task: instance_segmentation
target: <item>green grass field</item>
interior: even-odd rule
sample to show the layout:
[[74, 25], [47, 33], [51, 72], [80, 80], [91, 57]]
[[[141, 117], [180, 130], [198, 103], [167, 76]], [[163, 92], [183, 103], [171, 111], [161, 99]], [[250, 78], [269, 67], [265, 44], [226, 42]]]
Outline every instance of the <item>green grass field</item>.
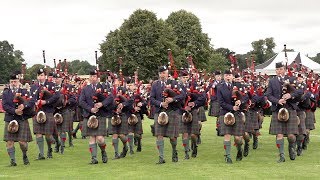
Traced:
[[[144, 134], [142, 141], [142, 152], [129, 155], [125, 158], [117, 160], [111, 160], [114, 154], [113, 148], [111, 144], [111, 137], [107, 137], [107, 151], [109, 159], [107, 164], [101, 163], [101, 157], [98, 150], [98, 158], [100, 161], [98, 165], [89, 165], [90, 158], [90, 154], [88, 150], [88, 140], [78, 139], [74, 139], [74, 147], [67, 147], [64, 155], [54, 153], [53, 159], [48, 159], [41, 161], [35, 161], [38, 151], [35, 140], [29, 144], [28, 156], [31, 164], [27, 166], [23, 165], [21, 152], [18, 144], [16, 144], [16, 157], [18, 166], [14, 167], [8, 167], [9, 161], [4, 141], [0, 141], [0, 178], [39, 179], [101, 179], [104, 177], [108, 179], [307, 179], [319, 179], [320, 176], [319, 171], [320, 167], [319, 124], [316, 124], [316, 130], [312, 131], [308, 150], [304, 151], [303, 156], [297, 157], [295, 161], [291, 161], [288, 156], [287, 141], [285, 141], [286, 163], [277, 164], [278, 152], [275, 143], [275, 137], [268, 134], [270, 119], [269, 117], [265, 118], [259, 142], [259, 148], [253, 151], [251, 143], [249, 156], [244, 158], [239, 162], [235, 161], [236, 152], [236, 148], [232, 146], [232, 155], [234, 163], [231, 165], [225, 163], [224, 158], [223, 139], [216, 136], [215, 125], [215, 120], [211, 117], [203, 124], [202, 137], [202, 143], [198, 149], [198, 157], [187, 160], [183, 160], [184, 152], [180, 137], [178, 141], [179, 163], [171, 163], [171, 146], [168, 139], [165, 142], [165, 158], [167, 163], [160, 165], [155, 164], [158, 160], [158, 154], [155, 143], [155, 138], [151, 136], [150, 129], [151, 120], [147, 119], [143, 122]], [[4, 122], [0, 121], [0, 135], [3, 140], [3, 128]], [[320, 116], [317, 110], [316, 118]], [[0, 114], [0, 119], [3, 119], [3, 114]], [[78, 138], [80, 137], [80, 132], [78, 132]], [[123, 146], [119, 146], [120, 151]]]

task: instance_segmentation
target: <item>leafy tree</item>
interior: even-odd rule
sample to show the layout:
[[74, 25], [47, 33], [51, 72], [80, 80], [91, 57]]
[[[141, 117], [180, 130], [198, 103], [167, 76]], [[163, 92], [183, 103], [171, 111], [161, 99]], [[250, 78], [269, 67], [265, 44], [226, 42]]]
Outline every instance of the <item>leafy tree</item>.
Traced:
[[179, 10], [179, 11], [171, 13], [166, 20], [166, 21], [174, 31], [174, 36], [177, 37], [176, 45], [178, 45], [182, 52], [185, 57], [190, 53], [193, 55], [194, 63], [196, 67], [200, 69], [207, 68], [208, 61], [212, 56], [213, 51], [210, 45], [210, 39], [207, 34], [202, 32], [202, 29], [200, 21], [198, 17], [192, 13], [184, 10]]
[[168, 63], [168, 56], [167, 49], [171, 49], [175, 58], [175, 62], [177, 67], [181, 64], [181, 58], [177, 58], [182, 54], [176, 44], [176, 38], [173, 33], [173, 30], [162, 20], [158, 20], [156, 16], [153, 12], [139, 9], [134, 12], [128, 19], [124, 21], [120, 28], [108, 33], [104, 42], [100, 46], [100, 50], [102, 55], [99, 59], [103, 70], [109, 69], [115, 72], [119, 72], [119, 57], [122, 57], [122, 71], [124, 75], [128, 76], [128, 75], [132, 76], [137, 67], [139, 67], [139, 79], [145, 79], [153, 77], [157, 75], [157, 67]]
[[7, 41], [0, 41], [0, 83], [7, 83], [9, 80], [9, 75], [15, 71], [21, 70], [22, 64], [22, 62], [25, 60], [21, 57], [23, 56], [23, 52], [18, 50], [14, 50], [14, 46]]

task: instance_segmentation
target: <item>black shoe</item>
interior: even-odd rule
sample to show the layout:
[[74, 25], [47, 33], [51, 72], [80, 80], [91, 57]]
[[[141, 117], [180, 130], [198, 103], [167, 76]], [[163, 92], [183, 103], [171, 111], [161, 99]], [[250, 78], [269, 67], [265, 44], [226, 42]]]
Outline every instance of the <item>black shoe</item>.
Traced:
[[138, 146], [137, 148], [137, 152], [141, 152], [141, 146]]
[[231, 158], [226, 155], [225, 156], [225, 162], [228, 164], [232, 164], [233, 163]]
[[108, 159], [106, 151], [103, 151], [101, 152], [102, 156], [102, 161], [103, 163], [107, 163], [108, 161]]
[[163, 158], [159, 156], [159, 161], [155, 164], [164, 164], [165, 162], [164, 158]]
[[285, 158], [284, 154], [280, 154], [280, 159], [276, 162], [280, 163], [285, 162]]
[[258, 137], [257, 136], [253, 136], [253, 149], [257, 149], [258, 147]]
[[237, 161], [241, 161], [243, 157], [242, 147], [239, 151], [238, 149], [236, 160]]
[[57, 153], [59, 152], [60, 146], [61, 145], [60, 142], [57, 142], [54, 149], [54, 152]]
[[17, 166], [16, 162], [12, 159], [11, 159], [9, 167], [10, 166]]
[[48, 158], [53, 158], [52, 153], [52, 148], [50, 148], [49, 150], [48, 148], [47, 157]]
[[291, 160], [295, 160], [296, 156], [296, 154], [295, 143], [290, 143], [289, 146], [289, 156]]
[[24, 156], [23, 159], [24, 165], [29, 165], [30, 163], [27, 156]]
[[64, 154], [64, 150], [65, 146], [60, 146], [60, 153], [63, 154]]
[[303, 148], [301, 147], [303, 146], [298, 146], [297, 149], [297, 154], [298, 156], [302, 155]]
[[249, 153], [249, 143], [246, 142], [244, 146], [244, 150], [243, 155], [245, 157], [247, 157]]
[[44, 156], [39, 153], [38, 156], [39, 157], [35, 160], [44, 160], [46, 158]]
[[199, 146], [195, 145], [194, 146], [192, 152], [192, 156], [194, 159], [197, 155], [197, 147]]
[[201, 138], [201, 137], [202, 136], [198, 135], [197, 143], [198, 145], [202, 143]]
[[122, 158], [126, 157], [127, 151], [128, 153], [128, 148], [126, 144], [123, 148], [123, 149], [120, 155], [120, 158]]
[[90, 164], [98, 164], [98, 159], [97, 161], [96, 157], [92, 157]]
[[113, 160], [120, 159], [120, 157], [118, 153], [115, 153], [115, 155], [113, 159]]
[[186, 160], [190, 159], [190, 157], [187, 150], [186, 152], [185, 150], [185, 155], [184, 159]]
[[178, 162], [178, 154], [176, 150], [172, 152], [172, 162]]
[[77, 139], [76, 133], [74, 132], [72, 132], [72, 137], [75, 139]]

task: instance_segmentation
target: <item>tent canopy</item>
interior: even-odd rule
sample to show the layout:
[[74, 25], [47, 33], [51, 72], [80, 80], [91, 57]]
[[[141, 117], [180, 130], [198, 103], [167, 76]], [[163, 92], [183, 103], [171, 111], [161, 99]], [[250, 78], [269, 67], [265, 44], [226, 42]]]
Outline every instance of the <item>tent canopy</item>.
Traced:
[[[312, 60], [306, 56], [301, 54], [300, 52], [287, 52], [288, 64], [288, 66], [291, 66], [295, 63], [300, 64], [300, 63], [304, 66], [311, 70], [312, 70], [317, 73], [320, 73], [320, 64], [317, 63]], [[265, 62], [256, 66], [255, 68], [257, 73], [261, 72], [263, 74], [265, 73], [269, 75], [275, 75], [275, 67], [276, 63], [281, 62], [285, 63], [285, 52], [280, 52]]]

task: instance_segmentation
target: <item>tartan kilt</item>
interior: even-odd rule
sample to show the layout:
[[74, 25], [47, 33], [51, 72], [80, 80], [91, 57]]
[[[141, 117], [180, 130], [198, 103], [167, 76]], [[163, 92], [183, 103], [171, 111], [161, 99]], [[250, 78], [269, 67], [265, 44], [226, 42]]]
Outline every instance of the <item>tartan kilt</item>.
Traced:
[[220, 112], [220, 105], [218, 101], [211, 101], [210, 103], [209, 112], [208, 110], [208, 115], [211, 116], [218, 117]]
[[4, 141], [12, 141], [16, 142], [20, 141], [27, 142], [31, 142], [32, 140], [32, 136], [31, 131], [30, 129], [28, 120], [23, 120], [25, 121], [18, 121], [19, 126], [19, 130], [15, 133], [9, 133], [7, 130], [7, 129], [9, 122], [5, 122], [4, 131]]
[[182, 117], [181, 115], [180, 122], [180, 131], [178, 131], [182, 134], [187, 133], [190, 135], [193, 134], [198, 135], [200, 134], [199, 117], [199, 115], [197, 111], [199, 110], [196, 109], [194, 109], [191, 111], [192, 115], [192, 121], [190, 123], [186, 123], [182, 122]]
[[106, 134], [106, 120], [107, 118], [105, 117], [100, 116], [96, 117], [98, 118], [98, 127], [96, 129], [88, 128], [87, 123], [89, 118], [84, 118], [82, 126], [82, 134], [85, 136], [105, 136]]
[[275, 135], [280, 134], [288, 135], [289, 134], [293, 134], [297, 135], [299, 132], [298, 127], [298, 123], [297, 114], [296, 110], [288, 109], [289, 113], [289, 120], [286, 122], [282, 122], [278, 120], [278, 110], [277, 112], [273, 112], [272, 115], [269, 131], [269, 134]]
[[314, 124], [315, 120], [315, 116], [314, 112], [313, 112], [309, 110], [307, 111], [306, 112], [306, 117], [305, 121], [306, 129], [312, 130], [315, 129], [315, 125]]
[[142, 122], [140, 114], [136, 113], [138, 114], [134, 114], [137, 116], [138, 120], [137, 124], [133, 125], [129, 125], [128, 123], [128, 132], [138, 134], [140, 135], [143, 134]]
[[[167, 112], [168, 116], [168, 124], [166, 125], [162, 125], [158, 124], [158, 117], [159, 113], [155, 113], [154, 117], [155, 127], [155, 136], [162, 136], [171, 138], [175, 137], [179, 137], [179, 123], [181, 119], [180, 110], [178, 109], [179, 110], [174, 110]], [[198, 121], [197, 122], [198, 124]]]
[[82, 111], [81, 106], [80, 108], [79, 106], [75, 108], [74, 119], [73, 117], [73, 122], [78, 122], [83, 121]]
[[306, 115], [304, 111], [297, 111], [297, 114], [300, 120], [300, 124], [298, 125], [299, 135], [306, 135], [306, 128], [305, 121]]
[[208, 120], [207, 119], [204, 107], [202, 106], [200, 107], [199, 108], [199, 116], [198, 121], [204, 122]]
[[250, 133], [256, 133], [254, 132], [257, 132], [255, 131], [260, 129], [260, 123], [258, 119], [258, 113], [260, 113], [255, 110], [249, 109], [250, 110], [245, 113], [246, 119], [244, 127], [244, 131]]
[[72, 124], [72, 119], [73, 115], [71, 110], [67, 109], [65, 110], [63, 110], [61, 114], [62, 114], [63, 120], [64, 121], [60, 124], [56, 124], [58, 132], [58, 133], [62, 133], [69, 132], [70, 130], [70, 124]]
[[242, 136], [244, 133], [244, 124], [241, 118], [241, 113], [239, 112], [235, 112], [234, 114], [233, 112], [235, 119], [235, 124], [231, 126], [225, 125], [224, 120], [224, 115], [220, 116], [219, 117], [220, 131], [220, 135], [223, 135], [221, 136], [228, 134], [236, 136]]
[[128, 133], [128, 117], [124, 112], [121, 116], [121, 124], [117, 126], [113, 126], [111, 123], [111, 119], [113, 118], [109, 118], [108, 125], [108, 132], [110, 135], [115, 134], [119, 134], [117, 135], [122, 134], [127, 135]]
[[46, 116], [46, 122], [41, 124], [36, 121], [36, 116], [33, 117], [33, 133], [36, 134], [49, 135], [53, 135], [56, 130], [58, 130], [55, 128], [57, 128], [53, 117], [53, 113], [49, 113], [45, 112]]

